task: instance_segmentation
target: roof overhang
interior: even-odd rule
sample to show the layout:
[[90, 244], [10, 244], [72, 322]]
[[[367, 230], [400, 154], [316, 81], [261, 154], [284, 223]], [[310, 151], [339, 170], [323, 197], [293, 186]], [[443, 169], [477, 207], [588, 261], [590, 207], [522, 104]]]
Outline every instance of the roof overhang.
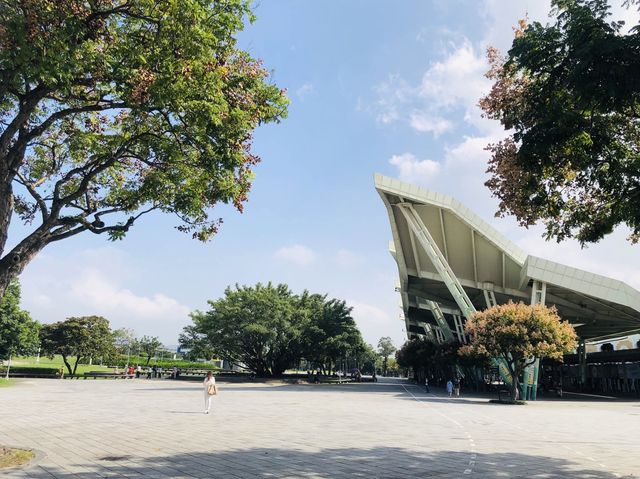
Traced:
[[409, 205], [416, 213], [437, 248], [476, 309], [481, 310], [487, 307], [487, 292], [500, 304], [510, 300], [531, 302], [533, 282], [546, 285], [546, 305], [554, 305], [562, 317], [575, 325], [581, 338], [586, 340], [604, 336], [624, 335], [628, 331], [640, 328], [640, 292], [621, 281], [529, 255], [468, 208], [452, 197], [376, 174], [375, 186], [387, 209], [392, 231], [390, 250], [398, 266], [402, 303], [408, 334], [417, 333], [415, 324], [425, 320], [415, 316], [420, 304], [433, 300], [449, 312], [456, 312], [456, 301], [438, 270], [422, 246], [400, 209]]

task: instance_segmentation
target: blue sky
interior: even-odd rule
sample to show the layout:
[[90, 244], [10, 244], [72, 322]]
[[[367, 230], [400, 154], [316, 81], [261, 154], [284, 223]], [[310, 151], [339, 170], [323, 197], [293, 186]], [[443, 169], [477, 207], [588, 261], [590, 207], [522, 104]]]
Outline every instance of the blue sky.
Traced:
[[[366, 339], [375, 344], [380, 336], [391, 336], [399, 346], [404, 338], [398, 297], [394, 290], [397, 269], [387, 250], [390, 232], [385, 210], [372, 184], [375, 171], [453, 195], [465, 203], [531, 253], [622, 279], [640, 289], [640, 274], [636, 270], [639, 249], [626, 243], [623, 229], [597, 246], [582, 251], [576, 243], [550, 244], [541, 240], [540, 229], [522, 230], [511, 220], [492, 219], [496, 204], [483, 185], [487, 158], [483, 148], [504, 135], [497, 124], [481, 118], [475, 103], [488, 86], [484, 50], [489, 43], [505, 51], [512, 39], [512, 27], [520, 17], [545, 20], [549, 2], [538, 0], [456, 0], [313, 2], [294, 0], [263, 0], [256, 5], [257, 21], [240, 34], [239, 44], [264, 61], [279, 86], [287, 88], [292, 101], [288, 118], [280, 124], [261, 127], [255, 135], [254, 149], [262, 158], [244, 215], [221, 207], [224, 224], [217, 238], [203, 245], [174, 230], [177, 221], [172, 216], [153, 215], [132, 230], [125, 241], [114, 243], [88, 234], [47, 247], [27, 268], [22, 277], [24, 304], [39, 321], [52, 322], [71, 316], [97, 314], [107, 317], [114, 328], [126, 326], [140, 334], [157, 335], [167, 344], [174, 344], [192, 309], [206, 309], [206, 300], [219, 298], [227, 285], [237, 283], [286, 282], [297, 292], [307, 289], [347, 300]], [[616, 6], [616, 17], [638, 22], [636, 13]]]

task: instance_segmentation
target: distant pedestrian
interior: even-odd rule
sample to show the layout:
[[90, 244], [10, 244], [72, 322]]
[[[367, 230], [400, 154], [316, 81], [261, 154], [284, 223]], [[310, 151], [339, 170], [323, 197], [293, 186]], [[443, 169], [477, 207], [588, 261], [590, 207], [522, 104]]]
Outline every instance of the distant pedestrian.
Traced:
[[155, 365], [153, 365], [152, 370], [152, 377], [155, 378], [157, 377], [157, 366]]
[[203, 383], [204, 386], [205, 414], [209, 414], [213, 398], [217, 393], [217, 388], [215, 379], [211, 371], [208, 371]]
[[135, 373], [136, 378], [140, 378], [141, 372], [142, 372], [142, 368], [139, 364], [135, 366], [137, 367], [136, 368]]
[[455, 397], [459, 397], [460, 395], [460, 379], [456, 378], [454, 385], [454, 395]]
[[152, 368], [148, 366], [146, 370], [147, 378], [147, 379], [151, 379], [152, 375]]
[[160, 366], [159, 365], [157, 370], [158, 376], [158, 378], [162, 379], [163, 372], [163, 368]]
[[426, 376], [425, 379], [425, 391], [426, 393], [430, 393], [429, 382], [428, 378]]
[[451, 397], [453, 392], [453, 382], [450, 380], [448, 380], [446, 384], [446, 389], [449, 397]]
[[374, 383], [377, 382], [377, 375], [375, 369], [372, 376], [372, 379]]

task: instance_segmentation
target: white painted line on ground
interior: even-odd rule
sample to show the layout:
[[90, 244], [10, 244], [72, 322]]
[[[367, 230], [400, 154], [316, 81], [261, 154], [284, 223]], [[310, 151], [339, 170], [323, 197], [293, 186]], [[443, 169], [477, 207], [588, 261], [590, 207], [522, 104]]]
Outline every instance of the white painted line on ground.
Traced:
[[588, 397], [593, 397], [609, 399], [618, 399], [615, 397], [601, 395], [591, 394], [582, 393], [568, 392], [564, 392], [564, 394], [571, 395], [583, 396]]
[[[475, 444], [472, 438], [470, 433], [465, 429], [463, 425], [454, 419], [443, 413], [442, 413], [435, 408], [429, 408], [434, 412], [455, 424], [459, 427], [463, 429], [468, 438], [470, 444], [469, 446], [471, 450], [469, 465], [470, 466], [476, 465], [474, 459], [476, 458], [475, 449]], [[401, 385], [406, 392], [411, 395], [412, 398], [421, 404], [423, 402], [412, 393], [403, 385]], [[471, 474], [473, 471], [472, 467], [464, 470], [465, 475]]]

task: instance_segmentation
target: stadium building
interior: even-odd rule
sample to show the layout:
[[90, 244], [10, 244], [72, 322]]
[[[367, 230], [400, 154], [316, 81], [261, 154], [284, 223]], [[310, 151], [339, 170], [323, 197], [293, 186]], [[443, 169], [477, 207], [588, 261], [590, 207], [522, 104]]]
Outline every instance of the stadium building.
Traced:
[[[375, 186], [387, 210], [392, 234], [389, 250], [397, 264], [399, 276], [398, 286], [408, 338], [422, 336], [439, 343], [454, 341], [465, 343], [464, 322], [476, 311], [510, 301], [555, 306], [562, 318], [573, 324], [580, 339], [578, 351], [571, 357], [576, 368], [564, 372], [571, 375], [564, 380], [583, 390], [589, 385], [593, 386], [589, 373], [595, 363], [587, 358], [601, 353], [587, 354], [594, 344], [640, 332], [640, 292], [621, 281], [561, 264], [528, 254], [454, 198], [377, 174], [375, 174]], [[638, 393], [640, 386], [640, 350], [635, 343], [634, 349], [623, 352], [626, 356], [618, 361], [608, 350], [607, 364], [623, 363], [623, 372], [616, 371], [620, 392]], [[532, 386], [523, 390], [525, 397], [535, 399], [539, 373], [539, 363], [527, 371], [521, 381]]]

